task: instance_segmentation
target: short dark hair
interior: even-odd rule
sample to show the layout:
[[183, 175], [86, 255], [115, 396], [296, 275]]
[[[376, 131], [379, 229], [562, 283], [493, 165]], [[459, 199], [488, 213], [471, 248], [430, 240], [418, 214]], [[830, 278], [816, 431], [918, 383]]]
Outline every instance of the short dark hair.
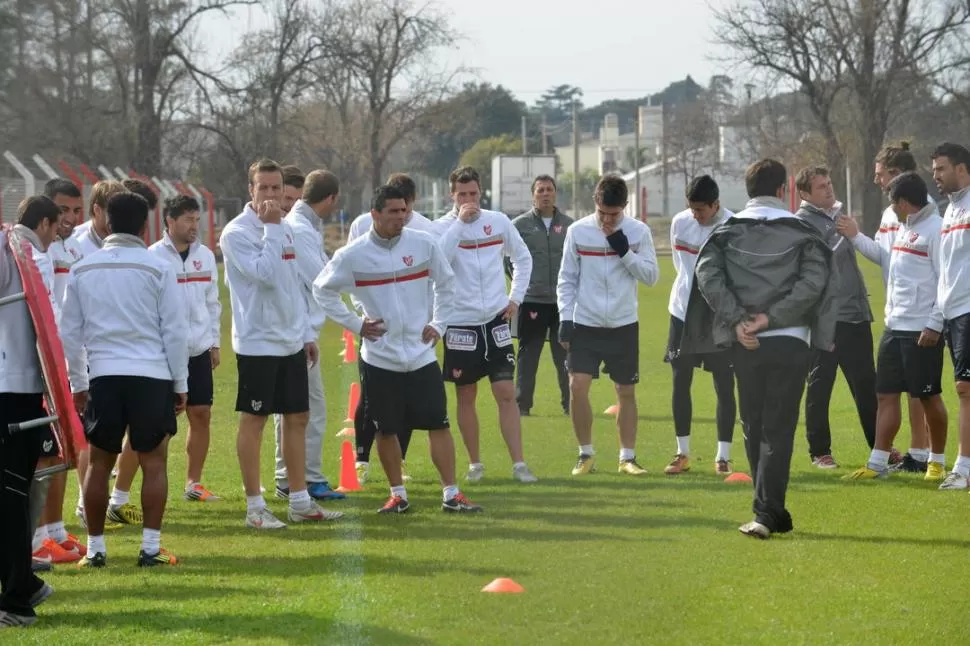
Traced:
[[449, 180], [450, 191], [454, 192], [457, 184], [461, 183], [476, 182], [481, 190], [480, 174], [471, 166], [464, 166], [454, 170], [450, 175]]
[[628, 188], [626, 182], [621, 176], [614, 174], [608, 174], [601, 177], [597, 183], [594, 192], [594, 199], [597, 204], [608, 207], [626, 207], [628, 200]]
[[274, 172], [279, 173], [283, 178], [283, 170], [280, 164], [268, 158], [263, 158], [251, 164], [248, 171], [248, 180], [250, 185], [253, 184], [256, 174], [263, 172]]
[[35, 232], [44, 220], [47, 220], [52, 226], [56, 226], [60, 214], [60, 210], [53, 200], [45, 195], [29, 196], [21, 201], [18, 207], [18, 224], [25, 226]]
[[382, 185], [375, 190], [371, 202], [371, 207], [373, 211], [382, 212], [386, 206], [387, 201], [398, 199], [406, 201], [406, 197], [402, 191], [396, 187], [391, 185]]
[[305, 178], [301, 169], [294, 165], [287, 165], [282, 167], [281, 171], [282, 173], [284, 186], [290, 186], [299, 189], [303, 189], [305, 182]]
[[82, 191], [72, 181], [58, 177], [50, 180], [45, 184], [43, 194], [52, 200], [58, 195], [64, 195], [73, 198], [82, 198]]
[[158, 203], [158, 197], [155, 191], [146, 183], [140, 180], [132, 178], [127, 178], [121, 182], [127, 190], [140, 196], [144, 199], [148, 205], [149, 210], [154, 210]]
[[906, 172], [895, 177], [889, 184], [889, 195], [890, 199], [894, 204], [903, 200], [920, 209], [926, 206], [929, 200], [928, 195], [928, 188], [924, 180], [916, 172]]
[[891, 144], [884, 147], [876, 156], [875, 162], [880, 164], [888, 170], [894, 170], [898, 172], [910, 172], [918, 170], [916, 160], [910, 149], [910, 143], [907, 141], [901, 141], [897, 144]]
[[686, 188], [685, 195], [688, 202], [698, 203], [702, 203], [710, 205], [719, 200], [719, 187], [715, 180], [710, 176], [705, 174], [692, 179]]
[[303, 185], [302, 200], [308, 204], [315, 204], [323, 201], [330, 197], [339, 194], [339, 180], [335, 174], [326, 170], [314, 170], [307, 176]]
[[537, 185], [541, 182], [550, 182], [553, 186], [554, 189], [558, 189], [555, 179], [551, 176], [547, 174], [541, 174], [536, 176], [531, 185], [530, 193], [534, 193]]
[[780, 188], [785, 186], [787, 179], [787, 171], [784, 165], [775, 159], [764, 159], [750, 165], [747, 169], [745, 175], [746, 192], [750, 198], [765, 197], [776, 197]]
[[107, 202], [107, 214], [108, 222], [111, 233], [120, 234], [141, 235], [148, 218], [149, 209], [148, 202], [139, 194], [132, 192], [123, 192], [111, 196]]
[[416, 186], [414, 180], [408, 175], [404, 173], [392, 173], [385, 184], [395, 187], [402, 192], [405, 196], [406, 201], [413, 202], [416, 198]]
[[166, 200], [164, 206], [164, 213], [166, 220], [170, 218], [174, 220], [182, 215], [193, 212], [200, 211], [201, 207], [199, 203], [194, 197], [183, 195], [177, 195]]
[[795, 182], [797, 190], [810, 193], [812, 188], [812, 183], [816, 177], [830, 177], [830, 171], [825, 166], [810, 166], [800, 170], [796, 176]]
[[962, 164], [969, 173], [970, 171], [970, 151], [962, 145], [950, 142], [945, 142], [936, 147], [932, 153], [931, 158], [934, 160], [940, 157], [946, 157], [954, 167]]

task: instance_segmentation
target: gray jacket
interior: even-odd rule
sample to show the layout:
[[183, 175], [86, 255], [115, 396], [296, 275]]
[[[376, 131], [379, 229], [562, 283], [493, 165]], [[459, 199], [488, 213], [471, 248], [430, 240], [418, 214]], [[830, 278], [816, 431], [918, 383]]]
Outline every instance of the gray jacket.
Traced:
[[[512, 220], [512, 224], [516, 228], [526, 244], [532, 256], [533, 266], [530, 283], [525, 298], [525, 302], [544, 304], [555, 304], [558, 298], [556, 293], [558, 274], [562, 259], [564, 243], [567, 229], [574, 221], [556, 208], [548, 231], [538, 212], [534, 208]], [[506, 270], [511, 269], [506, 261]]]
[[834, 289], [836, 302], [835, 306], [838, 322], [871, 322], [873, 318], [863, 277], [857, 262], [857, 255], [853, 244], [837, 232], [834, 219], [826, 212], [804, 201], [796, 215], [813, 225], [819, 232], [833, 253], [832, 280], [835, 284]]
[[799, 218], [789, 217], [767, 220], [734, 217], [717, 227], [699, 252], [691, 294], [689, 299], [681, 350], [685, 355], [712, 352], [730, 347], [736, 340], [734, 327], [749, 316], [763, 312], [768, 316], [770, 329], [800, 326], [810, 326], [812, 346], [828, 351], [834, 343], [835, 328], [834, 291], [830, 286], [831, 251], [814, 227]]

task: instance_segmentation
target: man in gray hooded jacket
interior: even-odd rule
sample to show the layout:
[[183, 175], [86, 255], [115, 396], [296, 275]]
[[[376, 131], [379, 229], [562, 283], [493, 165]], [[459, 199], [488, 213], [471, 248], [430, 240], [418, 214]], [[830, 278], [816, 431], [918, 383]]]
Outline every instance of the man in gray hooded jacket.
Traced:
[[768, 159], [751, 164], [746, 173], [746, 188], [750, 199], [745, 209], [717, 228], [699, 252], [692, 291], [688, 304], [682, 352], [699, 353], [732, 347], [745, 445], [754, 483], [753, 521], [739, 527], [743, 534], [763, 539], [793, 530], [792, 518], [785, 505], [794, 438], [804, 384], [812, 360], [811, 347], [832, 349], [835, 323], [831, 290], [827, 289], [830, 276], [831, 252], [815, 228], [790, 213], [783, 202], [788, 173], [781, 163]]

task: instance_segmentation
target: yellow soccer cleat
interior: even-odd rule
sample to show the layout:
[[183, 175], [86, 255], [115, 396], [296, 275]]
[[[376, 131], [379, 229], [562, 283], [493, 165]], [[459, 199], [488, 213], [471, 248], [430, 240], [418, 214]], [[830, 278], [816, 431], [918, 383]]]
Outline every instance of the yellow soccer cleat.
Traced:
[[883, 479], [888, 477], [888, 470], [884, 471], [877, 471], [870, 469], [867, 467], [862, 467], [843, 477], [843, 480], [862, 480]]
[[675, 475], [687, 472], [690, 470], [690, 461], [688, 455], [677, 454], [669, 464], [664, 468], [664, 473], [668, 475]]
[[114, 523], [133, 525], [140, 525], [143, 521], [142, 511], [137, 507], [130, 503], [126, 503], [118, 506], [109, 506], [106, 516], [107, 520]]
[[947, 477], [947, 472], [944, 464], [933, 462], [929, 462], [927, 466], [927, 470], [924, 476], [924, 481], [942, 481]]
[[625, 473], [631, 475], [644, 475], [648, 472], [638, 464], [634, 458], [629, 460], [621, 460], [618, 466], [618, 473]]
[[580, 455], [574, 468], [573, 468], [571, 473], [573, 476], [584, 475], [591, 473], [595, 471], [595, 456], [591, 455]]

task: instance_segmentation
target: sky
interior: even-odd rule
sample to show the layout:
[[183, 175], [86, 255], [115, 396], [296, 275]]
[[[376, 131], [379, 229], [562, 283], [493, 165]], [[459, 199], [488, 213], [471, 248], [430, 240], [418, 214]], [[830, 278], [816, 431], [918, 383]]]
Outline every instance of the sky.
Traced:
[[[727, 5], [729, 0], [487, 0], [477, 3], [466, 0], [434, 0], [461, 36], [456, 42], [457, 48], [445, 51], [441, 57], [476, 70], [478, 79], [504, 86], [530, 105], [549, 87], [565, 83], [583, 88], [585, 105], [594, 105], [610, 98], [634, 98], [658, 91], [689, 74], [703, 86], [712, 74], [724, 72], [723, 64], [710, 59], [718, 52], [712, 43], [713, 9]], [[229, 19], [214, 15], [206, 19], [201, 31], [210, 57], [216, 59], [239, 45], [241, 35], [251, 28], [270, 27], [271, 21], [260, 7], [234, 9]]]

